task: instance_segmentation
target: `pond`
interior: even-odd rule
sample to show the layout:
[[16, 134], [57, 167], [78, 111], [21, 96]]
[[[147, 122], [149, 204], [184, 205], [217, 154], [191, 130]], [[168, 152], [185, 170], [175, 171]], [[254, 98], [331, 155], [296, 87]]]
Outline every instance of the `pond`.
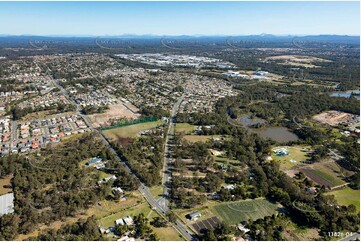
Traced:
[[270, 139], [278, 142], [281, 143], [293, 141], [297, 141], [298, 140], [298, 136], [295, 134], [289, 131], [287, 128], [283, 127], [268, 127], [259, 129], [254, 129], [248, 128], [248, 129], [250, 132], [258, 134], [260, 136], [265, 139]]
[[251, 114], [243, 116], [238, 119], [238, 123], [239, 123], [247, 127], [258, 124], [267, 124], [267, 121], [263, 119], [257, 117], [254, 115]]
[[251, 115], [246, 115], [239, 118], [238, 121], [241, 124], [245, 126], [245, 127], [249, 132], [258, 134], [261, 137], [265, 139], [270, 139], [280, 143], [288, 142], [293, 141], [297, 141], [299, 137], [295, 134], [289, 131], [287, 128], [283, 127], [275, 127], [269, 126], [261, 128], [250, 128], [250, 126], [258, 124], [264, 124], [268, 125], [268, 122], [266, 120], [253, 116], [255, 115], [249, 114]]
[[359, 101], [360, 99], [360, 91], [358, 90], [348, 90], [350, 91], [345, 91], [335, 92], [329, 95], [332, 97], [337, 97], [350, 98], [353, 94]]

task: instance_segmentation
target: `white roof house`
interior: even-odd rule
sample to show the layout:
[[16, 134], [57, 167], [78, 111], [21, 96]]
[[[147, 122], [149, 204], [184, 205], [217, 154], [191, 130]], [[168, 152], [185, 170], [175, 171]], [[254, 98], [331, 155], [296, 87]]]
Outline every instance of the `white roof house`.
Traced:
[[122, 218], [115, 221], [115, 222], [118, 226], [119, 224], [121, 225], [125, 225], [125, 224], [129, 226], [134, 225], [134, 222], [132, 218], [128, 215], [128, 216]]
[[124, 222], [128, 225], [134, 225], [134, 222], [132, 218], [128, 215], [129, 216], [127, 216], [123, 218]]

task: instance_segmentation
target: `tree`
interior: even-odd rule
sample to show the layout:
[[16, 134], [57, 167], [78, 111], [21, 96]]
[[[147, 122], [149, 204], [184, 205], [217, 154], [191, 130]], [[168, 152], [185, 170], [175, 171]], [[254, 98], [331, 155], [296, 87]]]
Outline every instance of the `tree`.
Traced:
[[170, 212], [169, 211], [167, 215], [168, 217], [168, 218], [171, 223], [175, 223], [177, 219], [176, 215], [171, 211]]
[[217, 241], [217, 238], [215, 234], [213, 229], [207, 229], [204, 233], [203, 237], [202, 235], [202, 240], [207, 241]]
[[153, 233], [151, 233], [149, 237], [149, 240], [152, 241], [159, 241], [159, 236], [158, 238], [157, 234]]
[[352, 213], [356, 213], [357, 211], [357, 209], [355, 205], [354, 204], [350, 204], [347, 208], [348, 212]]
[[164, 219], [160, 217], [154, 217], [151, 223], [151, 225], [153, 225], [155, 227], [166, 227], [167, 225], [167, 221]]

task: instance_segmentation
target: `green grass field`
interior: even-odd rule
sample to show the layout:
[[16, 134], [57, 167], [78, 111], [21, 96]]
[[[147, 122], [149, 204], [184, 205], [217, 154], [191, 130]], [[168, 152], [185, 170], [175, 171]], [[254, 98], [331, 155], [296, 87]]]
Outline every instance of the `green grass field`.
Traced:
[[257, 199], [253, 200], [247, 200], [235, 202], [227, 203], [222, 203], [224, 204], [214, 206], [212, 209], [216, 215], [223, 219], [223, 221], [231, 225], [236, 225], [243, 221], [248, 221], [249, 219], [254, 220], [275, 214], [280, 206], [276, 204], [272, 203], [265, 199]]
[[334, 195], [335, 197], [335, 198], [340, 205], [345, 205], [347, 206], [353, 204], [355, 205], [358, 211], [360, 211], [360, 190], [354, 190], [348, 187], [341, 190], [337, 190], [326, 193], [328, 195]]
[[162, 124], [162, 123], [161, 119], [157, 121], [144, 123], [140, 124], [136, 124], [118, 128], [102, 131], [105, 136], [109, 139], [112, 140], [116, 140], [118, 136], [119, 137], [130, 138], [134, 138], [138, 135], [140, 131], [142, 131], [154, 128]]
[[103, 226], [105, 228], [107, 228], [115, 225], [115, 220], [122, 218], [128, 215], [132, 217], [141, 213], [143, 213], [146, 217], [151, 210], [151, 209], [148, 203], [144, 203], [137, 205], [138, 206], [131, 207], [123, 211], [121, 211], [99, 219], [99, 224]]
[[178, 133], [184, 132], [184, 133], [188, 134], [193, 133], [193, 130], [194, 132], [196, 126], [194, 125], [193, 125], [186, 123], [176, 123], [175, 126], [175, 132]]
[[[287, 170], [292, 169], [301, 164], [300, 161], [303, 161], [308, 159], [307, 154], [307, 152], [310, 148], [310, 146], [295, 146], [291, 147], [286, 147], [289, 152], [289, 155], [284, 156], [280, 157], [275, 155], [273, 151], [270, 152], [272, 152], [271, 156], [274, 161], [279, 162], [282, 170]], [[294, 160], [297, 162], [292, 162], [289, 160]], [[280, 147], [274, 147], [275, 149]]]
[[177, 230], [170, 226], [163, 228], [158, 228], [151, 226], [153, 230], [158, 236], [160, 241], [184, 241], [183, 237], [177, 232]]
[[160, 198], [163, 194], [164, 187], [160, 185], [156, 186], [154, 186], [149, 189], [150, 192], [152, 196], [156, 199]]

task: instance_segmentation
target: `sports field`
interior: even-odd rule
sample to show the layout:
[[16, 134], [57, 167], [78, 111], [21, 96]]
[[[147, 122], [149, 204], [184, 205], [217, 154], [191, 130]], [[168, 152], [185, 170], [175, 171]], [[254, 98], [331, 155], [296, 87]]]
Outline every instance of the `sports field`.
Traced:
[[131, 125], [123, 127], [106, 130], [102, 131], [103, 133], [108, 139], [113, 140], [117, 140], [118, 137], [129, 138], [134, 138], [139, 135], [139, 132], [150, 129], [155, 128], [163, 123], [159, 120], [157, 121], [144, 123]]
[[335, 197], [335, 198], [340, 205], [345, 205], [347, 206], [353, 204], [355, 205], [358, 211], [360, 211], [360, 190], [354, 190], [348, 187], [341, 190], [337, 190], [326, 193], [328, 195], [334, 195]]
[[260, 199], [248, 200], [234, 202], [228, 203], [222, 203], [224, 204], [214, 206], [212, 209], [214, 213], [223, 219], [223, 221], [231, 225], [236, 225], [243, 221], [248, 221], [249, 219], [254, 220], [277, 213], [277, 211], [281, 206], [277, 204], [272, 203], [265, 199], [261, 198]]

